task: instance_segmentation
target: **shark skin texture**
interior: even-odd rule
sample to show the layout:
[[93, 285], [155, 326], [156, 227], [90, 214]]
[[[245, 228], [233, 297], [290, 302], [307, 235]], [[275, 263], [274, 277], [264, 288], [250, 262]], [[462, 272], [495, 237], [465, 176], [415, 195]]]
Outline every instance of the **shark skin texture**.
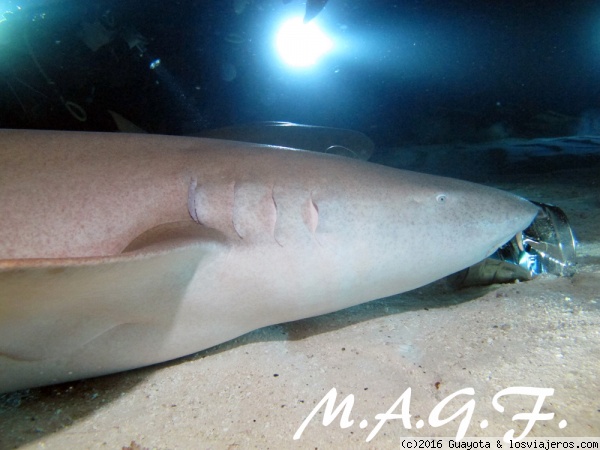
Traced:
[[506, 192], [468, 182], [390, 168], [353, 159], [298, 150], [211, 139], [151, 135], [18, 130], [0, 130], [0, 274], [0, 393], [107, 374], [162, 362], [203, 350], [264, 326], [319, 315], [417, 288], [479, 262], [531, 223], [539, 210], [531, 202]]

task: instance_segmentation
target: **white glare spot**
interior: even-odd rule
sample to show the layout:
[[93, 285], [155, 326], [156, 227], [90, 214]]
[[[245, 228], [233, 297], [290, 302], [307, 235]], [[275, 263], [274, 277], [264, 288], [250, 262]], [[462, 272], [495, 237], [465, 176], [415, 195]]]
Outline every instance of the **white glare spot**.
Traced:
[[153, 70], [157, 68], [161, 63], [161, 60], [159, 59], [155, 59], [155, 60], [151, 62], [149, 66], [151, 70]]
[[315, 64], [319, 58], [328, 52], [333, 46], [331, 39], [322, 31], [314, 21], [304, 24], [302, 18], [295, 18], [284, 22], [279, 31], [276, 38], [276, 47], [280, 56], [284, 62], [291, 66], [298, 67], [307, 67]]

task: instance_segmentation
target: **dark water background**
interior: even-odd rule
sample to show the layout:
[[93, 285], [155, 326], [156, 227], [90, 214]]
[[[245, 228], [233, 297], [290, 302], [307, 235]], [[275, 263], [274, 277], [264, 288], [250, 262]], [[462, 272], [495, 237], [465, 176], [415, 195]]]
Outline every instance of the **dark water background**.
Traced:
[[[416, 143], [474, 142], [508, 136], [531, 137], [556, 136], [600, 131], [597, 109], [600, 105], [600, 4], [596, 1], [487, 1], [441, 0], [366, 1], [330, 0], [316, 21], [336, 42], [335, 50], [312, 69], [293, 70], [280, 63], [272, 44], [278, 26], [291, 12], [303, 13], [303, 1], [295, 0], [287, 4], [281, 0], [141, 1], [4, 1], [0, 7], [6, 11], [0, 24], [0, 127], [88, 130], [116, 130], [108, 110], [115, 111], [148, 132], [186, 135], [210, 128], [266, 120], [278, 120], [354, 129], [368, 134], [378, 145], [389, 146]], [[84, 36], [100, 24], [109, 33], [109, 41], [94, 50], [86, 44]], [[77, 104], [85, 114], [77, 118], [66, 106]], [[136, 35], [141, 46], [129, 47]], [[158, 68], [149, 68], [155, 59], [161, 59]]]

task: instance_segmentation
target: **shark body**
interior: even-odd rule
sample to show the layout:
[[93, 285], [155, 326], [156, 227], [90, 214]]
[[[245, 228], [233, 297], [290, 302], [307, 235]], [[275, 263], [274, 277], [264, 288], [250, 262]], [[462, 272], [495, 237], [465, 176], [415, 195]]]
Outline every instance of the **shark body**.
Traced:
[[457, 180], [399, 170], [352, 159], [297, 150], [210, 139], [127, 134], [0, 130], [0, 247], [0, 392], [107, 374], [165, 361], [205, 349], [260, 327], [326, 313], [422, 286], [480, 261], [532, 222], [538, 208], [524, 199], [495, 189]]

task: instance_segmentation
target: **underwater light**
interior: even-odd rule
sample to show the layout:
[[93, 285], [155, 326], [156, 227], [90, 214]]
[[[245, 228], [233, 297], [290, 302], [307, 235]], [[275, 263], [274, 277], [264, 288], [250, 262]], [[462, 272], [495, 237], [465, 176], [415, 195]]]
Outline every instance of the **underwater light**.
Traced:
[[283, 23], [276, 37], [276, 47], [279, 54], [283, 61], [287, 64], [294, 67], [308, 67], [314, 64], [333, 47], [333, 42], [319, 27], [314, 21], [304, 24], [302, 18], [298, 17], [289, 20]]

